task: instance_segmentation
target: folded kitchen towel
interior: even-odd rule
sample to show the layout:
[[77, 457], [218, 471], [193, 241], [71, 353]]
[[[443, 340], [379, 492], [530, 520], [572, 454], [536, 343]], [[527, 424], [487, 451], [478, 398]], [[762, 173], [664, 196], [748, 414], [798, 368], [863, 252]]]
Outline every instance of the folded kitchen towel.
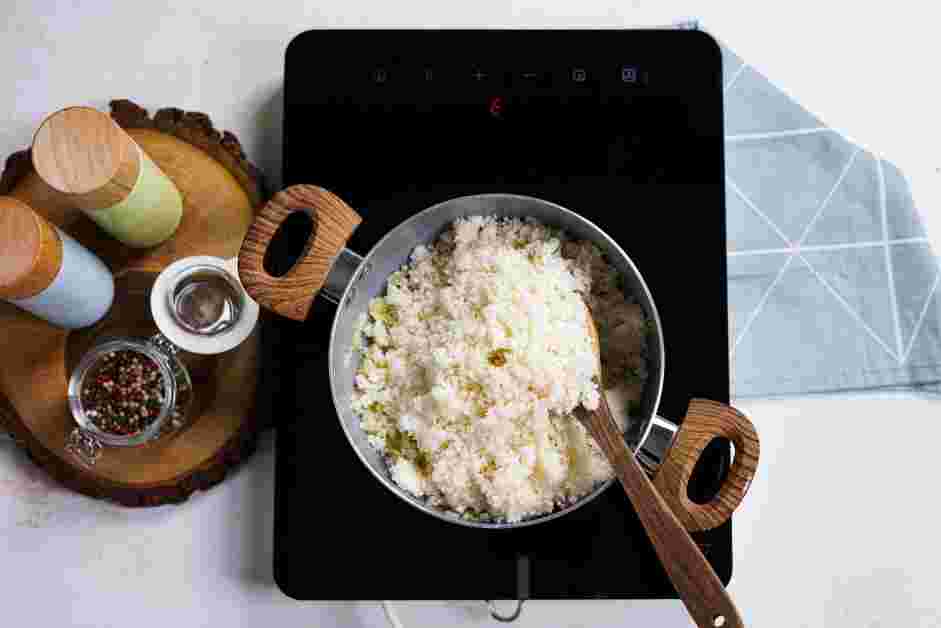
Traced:
[[811, 114], [723, 45], [725, 105], [728, 278], [733, 397], [748, 397], [871, 389], [928, 387], [941, 381], [941, 304], [938, 293], [939, 270], [903, 174], [895, 166], [855, 145]]

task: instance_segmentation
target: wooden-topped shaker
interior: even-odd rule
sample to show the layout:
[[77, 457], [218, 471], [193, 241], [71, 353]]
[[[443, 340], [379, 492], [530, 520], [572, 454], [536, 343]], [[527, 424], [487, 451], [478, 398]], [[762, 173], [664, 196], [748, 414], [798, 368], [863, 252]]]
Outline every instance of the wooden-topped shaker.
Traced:
[[0, 299], [23, 299], [34, 296], [47, 288], [54, 279], [62, 264], [62, 244], [56, 229], [24, 203], [12, 197], [0, 197]]
[[113, 298], [114, 288], [112, 274], [97, 257], [66, 234], [55, 227], [26, 204], [12, 197], [0, 197], [0, 297], [56, 325], [71, 329], [88, 326], [98, 321], [109, 311]]
[[181, 195], [174, 184], [123, 129], [106, 114], [89, 107], [68, 107], [52, 114], [45, 119], [35, 134], [32, 147], [32, 160], [36, 172], [47, 185], [82, 210], [104, 230], [127, 245], [135, 247], [151, 247], [163, 242], [173, 235], [181, 220], [183, 203]]

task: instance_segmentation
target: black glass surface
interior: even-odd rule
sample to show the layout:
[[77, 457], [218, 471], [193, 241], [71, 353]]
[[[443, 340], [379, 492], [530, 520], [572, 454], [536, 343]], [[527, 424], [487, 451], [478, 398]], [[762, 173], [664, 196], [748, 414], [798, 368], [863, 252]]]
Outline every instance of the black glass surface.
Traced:
[[[719, 49], [708, 36], [694, 31], [516, 32], [310, 31], [292, 40], [285, 59], [284, 184], [313, 183], [335, 191], [365, 218], [349, 245], [363, 255], [392, 227], [430, 205], [458, 195], [503, 191], [537, 196], [573, 209], [605, 229], [630, 255], [648, 282], [662, 320], [667, 352], [661, 415], [680, 421], [692, 396], [729, 401], [721, 70]], [[286, 594], [302, 599], [656, 598], [676, 596], [631, 506], [617, 484], [590, 504], [558, 520], [518, 530], [484, 531], [442, 522], [407, 505], [376, 481], [354, 454], [340, 428], [329, 391], [326, 350], [335, 307], [320, 298], [305, 323], [276, 322], [276, 348], [294, 371], [293, 388], [279, 397], [275, 530], [275, 577]], [[731, 523], [695, 536], [724, 583], [731, 577]], [[696, 484], [702, 500], [728, 463], [728, 446], [715, 444]]]

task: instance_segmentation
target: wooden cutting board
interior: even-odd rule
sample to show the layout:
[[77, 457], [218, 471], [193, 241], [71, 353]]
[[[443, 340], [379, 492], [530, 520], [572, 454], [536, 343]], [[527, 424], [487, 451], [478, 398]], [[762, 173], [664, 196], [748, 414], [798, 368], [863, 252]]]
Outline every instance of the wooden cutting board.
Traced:
[[162, 108], [152, 117], [131, 101], [112, 101], [111, 115], [176, 185], [185, 200], [181, 225], [171, 240], [151, 249], [132, 249], [111, 238], [44, 184], [33, 169], [28, 150], [10, 156], [0, 182], [0, 193], [21, 199], [101, 257], [116, 276], [115, 304], [107, 317], [92, 328], [70, 332], [59, 329], [9, 304], [0, 303], [0, 421], [36, 463], [61, 483], [80, 492], [135, 507], [184, 501], [193, 491], [207, 488], [222, 480], [230, 469], [253, 451], [259, 424], [254, 411], [259, 351], [257, 330], [242, 345], [220, 356], [180, 355], [192, 375], [196, 399], [194, 420], [185, 430], [138, 448], [108, 448], [93, 469], [81, 466], [64, 449], [65, 438], [73, 427], [66, 396], [68, 374], [82, 352], [100, 335], [117, 333], [146, 336], [157, 331], [149, 315], [149, 288], [158, 273], [175, 260], [192, 255], [235, 256], [256, 210], [266, 200], [260, 173], [247, 161], [235, 136], [217, 132], [206, 114]]

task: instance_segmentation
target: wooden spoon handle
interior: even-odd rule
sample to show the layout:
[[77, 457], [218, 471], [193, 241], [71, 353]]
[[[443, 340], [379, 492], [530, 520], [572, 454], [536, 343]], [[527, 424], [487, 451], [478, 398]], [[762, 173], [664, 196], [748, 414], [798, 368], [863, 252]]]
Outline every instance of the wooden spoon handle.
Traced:
[[598, 411], [590, 412], [580, 407], [576, 410], [579, 417], [611, 462], [618, 478], [640, 519], [664, 568], [696, 624], [702, 628], [736, 628], [745, 626], [733, 602], [716, 574], [685, 529], [642, 470], [633, 453], [627, 447], [612, 418], [603, 395]]
[[[263, 307], [295, 320], [305, 320], [315, 297], [323, 285], [337, 256], [345, 246], [349, 237], [362, 220], [358, 214], [337, 196], [322, 188], [311, 185], [294, 185], [276, 194], [255, 217], [241, 246], [238, 257], [239, 276], [248, 294]], [[313, 229], [302, 255], [288, 272], [278, 277], [271, 276], [264, 268], [264, 259], [268, 246], [284, 220], [295, 211], [305, 212], [313, 222]]]
[[[703, 399], [692, 399], [686, 417], [676, 434], [674, 442], [652, 482], [661, 495], [689, 531], [700, 531], [715, 528], [727, 520], [742, 501], [756, 472], [760, 451], [759, 438], [753, 425], [741, 412], [725, 404]], [[706, 504], [697, 504], [688, 498], [688, 482], [705, 447], [716, 437], [727, 437], [735, 446], [734, 460], [726, 478], [714, 498]]]

